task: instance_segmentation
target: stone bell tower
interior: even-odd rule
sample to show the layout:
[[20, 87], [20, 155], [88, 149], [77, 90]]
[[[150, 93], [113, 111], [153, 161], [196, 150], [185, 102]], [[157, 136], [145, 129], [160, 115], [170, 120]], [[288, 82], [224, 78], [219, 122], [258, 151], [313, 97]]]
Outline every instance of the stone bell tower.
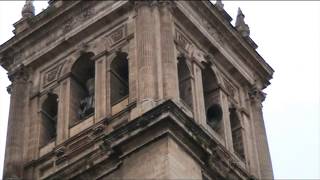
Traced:
[[172, 179], [273, 179], [273, 173], [262, 113], [262, 105], [265, 95], [262, 90], [268, 86], [273, 73], [272, 69], [256, 51], [257, 46], [249, 36], [250, 32], [240, 8], [235, 27], [230, 23], [232, 19], [223, 8], [223, 3], [219, 0], [213, 5], [209, 0], [197, 1], [166, 1], [152, 0], [140, 1], [136, 0], [122, 1], [65, 1], [51, 0], [47, 9], [35, 16], [32, 0], [27, 0], [22, 12], [22, 18], [14, 24], [14, 37], [0, 47], [0, 63], [7, 71], [12, 84], [8, 89], [11, 95], [11, 99], [4, 170], [4, 179]]

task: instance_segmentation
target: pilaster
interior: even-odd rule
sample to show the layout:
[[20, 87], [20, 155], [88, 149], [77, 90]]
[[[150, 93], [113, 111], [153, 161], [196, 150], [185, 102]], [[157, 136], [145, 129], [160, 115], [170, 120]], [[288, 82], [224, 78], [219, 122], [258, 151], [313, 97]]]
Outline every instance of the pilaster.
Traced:
[[28, 74], [27, 70], [24, 66], [20, 66], [17, 70], [8, 75], [12, 82], [11, 91], [10, 108], [8, 124], [7, 133], [6, 147], [4, 167], [3, 178], [6, 179], [11, 179], [22, 178], [23, 172], [23, 163], [24, 137], [26, 121], [26, 115], [25, 117], [26, 111], [27, 96], [28, 80]]
[[233, 148], [232, 134], [231, 127], [230, 118], [229, 113], [230, 115], [229, 108], [229, 103], [227, 95], [223, 91], [219, 90], [220, 91], [219, 94], [220, 98], [220, 103], [223, 113], [222, 119], [222, 123], [223, 127], [222, 128], [223, 132], [222, 133], [224, 140], [227, 149], [232, 152], [234, 151]]
[[71, 100], [71, 96], [70, 92], [72, 80], [70, 76], [69, 78], [65, 79], [61, 82], [60, 83], [60, 89], [59, 96], [58, 109], [57, 128], [56, 145], [60, 144], [66, 140], [68, 138], [69, 134], [69, 123], [71, 116], [70, 106]]
[[194, 117], [195, 121], [205, 127], [206, 125], [206, 111], [205, 106], [203, 89], [202, 78], [202, 73], [201, 69], [198, 64], [194, 60], [192, 63], [193, 74], [194, 76], [194, 107]]
[[100, 58], [95, 61], [95, 108], [95, 122], [98, 122], [105, 118], [107, 114], [107, 105], [108, 107], [107, 100], [107, 74], [107, 57], [105, 56], [101, 56]]
[[156, 77], [156, 50], [155, 27], [154, 16], [154, 12], [149, 5], [151, 3], [144, 1], [136, 1], [136, 9], [137, 13], [136, 20], [136, 35], [137, 47], [138, 75], [138, 102], [141, 103], [152, 100], [151, 101], [156, 99], [156, 92], [157, 94], [156, 85], [157, 80]]
[[[138, 82], [137, 84], [138, 70], [136, 54], [136, 41], [134, 40], [130, 40], [129, 43], [128, 57], [129, 75], [129, 104], [135, 102], [137, 99], [137, 92]], [[130, 27], [132, 26], [132, 22], [130, 22]]]
[[167, 99], [178, 98], [179, 96], [179, 91], [177, 68], [177, 58], [175, 54], [174, 33], [174, 28], [173, 19], [171, 14], [170, 7], [174, 4], [171, 2], [165, 1], [167, 2], [157, 3], [160, 5], [158, 5], [160, 12], [160, 31], [161, 35], [160, 36], [161, 46], [160, 51], [161, 49], [161, 58], [163, 73], [163, 86], [164, 98]]
[[113, 55], [107, 57], [106, 70], [107, 70], [106, 77], [106, 81], [107, 83], [105, 91], [106, 95], [106, 109], [105, 107], [106, 115], [107, 117], [111, 117], [112, 116], [112, 112], [111, 97], [111, 85], [110, 87], [111, 79], [111, 66], [110, 68], [112, 59], [113, 58], [116, 56], [111, 56]]
[[260, 170], [259, 172], [260, 167], [259, 166], [258, 155], [255, 144], [255, 140], [253, 132], [253, 123], [251, 122], [249, 117], [243, 113], [241, 113], [242, 115], [244, 127], [245, 135], [246, 150], [246, 160], [251, 173], [253, 173], [256, 177], [260, 177]]
[[261, 177], [259, 178], [268, 179], [273, 179], [273, 175], [272, 166], [269, 148], [268, 145], [267, 138], [264, 121], [263, 119], [262, 108], [262, 102], [264, 101], [265, 97], [266, 94], [264, 93], [260, 90], [256, 88], [253, 88], [249, 93], [252, 110], [252, 118], [254, 129], [254, 134], [256, 142], [256, 146], [258, 155], [260, 170]]

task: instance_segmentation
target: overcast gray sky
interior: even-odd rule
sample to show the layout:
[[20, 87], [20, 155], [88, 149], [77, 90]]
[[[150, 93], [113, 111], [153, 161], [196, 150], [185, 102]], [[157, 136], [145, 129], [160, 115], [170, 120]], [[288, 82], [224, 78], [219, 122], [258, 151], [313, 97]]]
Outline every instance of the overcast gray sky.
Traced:
[[[274, 173], [276, 179], [320, 179], [320, 89], [320, 2], [284, 1], [285, 2], [269, 1], [224, 1], [225, 8], [230, 15], [235, 19], [238, 7], [241, 7], [245, 15], [245, 19], [251, 30], [251, 37], [259, 46], [258, 51], [275, 70], [274, 78], [271, 82], [271, 85], [264, 91], [268, 94], [264, 106], [264, 115], [273, 164]], [[13, 29], [12, 24], [20, 19], [21, 9], [24, 3], [23, 1], [0, 1], [0, 44], [6, 41], [13, 36], [12, 31]], [[6, 88], [10, 83], [7, 78], [6, 71], [0, 68], [0, 178], [2, 176], [6, 131], [9, 105], [9, 96], [6, 91]], [[37, 13], [47, 6], [46, 1], [35, 1]]]

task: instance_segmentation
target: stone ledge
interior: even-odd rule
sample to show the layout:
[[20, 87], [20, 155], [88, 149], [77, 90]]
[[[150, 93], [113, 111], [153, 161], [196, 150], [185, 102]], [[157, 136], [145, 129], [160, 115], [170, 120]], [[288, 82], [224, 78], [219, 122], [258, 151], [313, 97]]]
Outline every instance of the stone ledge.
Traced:
[[[66, 150], [66, 157], [67, 165], [59, 169], [52, 170], [53, 174], [43, 177], [45, 179], [53, 179], [59, 177], [66, 177], [66, 175], [71, 178], [79, 175], [80, 169], [76, 174], [71, 173], [72, 169], [82, 168], [81, 173], [84, 173], [94, 167], [98, 167], [112, 159], [118, 164], [131, 154], [140, 149], [164, 136], [169, 136], [184, 148], [195, 161], [206, 171], [214, 177], [223, 178], [227, 178], [231, 174], [239, 179], [247, 179], [252, 176], [237, 163], [232, 163], [236, 160], [219, 142], [209, 135], [190, 118], [172, 101], [168, 100], [147, 112], [140, 117], [127, 123], [127, 124], [116, 129], [110, 133], [105, 132], [100, 138], [92, 139], [90, 143], [90, 147], [95, 147], [90, 149], [77, 160], [71, 160], [75, 157]], [[130, 142], [136, 141], [140, 139], [139, 143], [130, 144]], [[208, 160], [213, 158], [215, 160], [211, 162]]]

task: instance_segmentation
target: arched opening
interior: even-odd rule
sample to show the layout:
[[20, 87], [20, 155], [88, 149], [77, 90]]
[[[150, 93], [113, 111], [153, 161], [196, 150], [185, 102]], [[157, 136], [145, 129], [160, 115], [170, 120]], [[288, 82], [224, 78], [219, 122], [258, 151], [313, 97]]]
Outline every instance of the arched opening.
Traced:
[[92, 53], [83, 53], [79, 58], [72, 67], [71, 71], [72, 75], [71, 82], [71, 106], [70, 110], [72, 111], [71, 114], [70, 124], [73, 125], [82, 120], [86, 119], [94, 114], [94, 109], [95, 101], [94, 97], [95, 89], [95, 63], [91, 58], [95, 55]]
[[49, 143], [54, 141], [56, 137], [56, 129], [58, 110], [58, 96], [55, 94], [50, 93], [46, 99], [43, 103], [40, 110], [41, 114], [41, 125], [40, 146], [43, 146]]
[[207, 123], [214, 129], [216, 129], [219, 125], [219, 124], [222, 119], [222, 110], [220, 106], [221, 105], [216, 104], [212, 104], [207, 110], [206, 115], [207, 119]]
[[229, 111], [231, 128], [232, 134], [233, 148], [236, 155], [240, 157], [240, 158], [244, 160], [245, 158], [244, 147], [242, 133], [242, 129], [239, 117], [238, 116], [235, 108], [230, 108]]
[[220, 103], [219, 98], [219, 87], [216, 75], [208, 64], [204, 64], [206, 68], [202, 70], [202, 78], [203, 90], [206, 115], [208, 125], [219, 134], [222, 135], [223, 131], [222, 124], [222, 120], [223, 114], [222, 109], [219, 103]]
[[191, 72], [187, 64], [185, 57], [182, 56], [178, 58], [178, 72], [179, 88], [179, 92], [180, 98], [192, 111], [193, 106], [193, 102], [192, 85], [192, 79]]
[[128, 98], [129, 92], [129, 77], [128, 60], [127, 58], [128, 54], [124, 52], [117, 52], [117, 53], [116, 57], [112, 60], [110, 67], [111, 67], [110, 75], [111, 99], [111, 105], [113, 106], [121, 102], [127, 98]]

